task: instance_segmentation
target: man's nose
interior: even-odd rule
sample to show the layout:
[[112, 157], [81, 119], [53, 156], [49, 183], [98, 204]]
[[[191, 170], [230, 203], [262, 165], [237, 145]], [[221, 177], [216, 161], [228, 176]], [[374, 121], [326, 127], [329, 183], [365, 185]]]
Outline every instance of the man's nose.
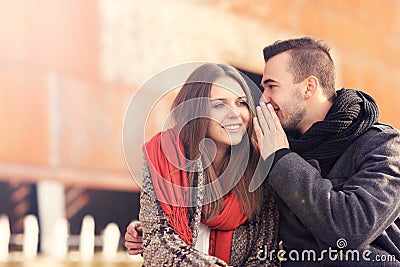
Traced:
[[271, 102], [271, 98], [268, 93], [267, 90], [264, 90], [264, 91], [261, 97], [260, 98], [259, 102], [262, 103], [267, 103]]

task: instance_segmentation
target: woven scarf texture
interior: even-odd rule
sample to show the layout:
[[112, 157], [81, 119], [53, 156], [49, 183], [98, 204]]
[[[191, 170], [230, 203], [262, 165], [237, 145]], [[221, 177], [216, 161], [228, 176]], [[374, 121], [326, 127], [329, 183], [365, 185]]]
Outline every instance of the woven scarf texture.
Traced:
[[315, 123], [302, 135], [297, 138], [288, 135], [291, 150], [297, 153], [302, 157], [307, 160], [313, 159], [317, 160], [321, 169], [321, 173], [323, 177], [327, 175], [339, 157], [344, 151], [356, 138], [364, 133], [378, 122], [379, 112], [378, 106], [373, 98], [367, 94], [357, 90], [344, 88], [337, 91], [337, 97], [327, 114], [324, 120]]

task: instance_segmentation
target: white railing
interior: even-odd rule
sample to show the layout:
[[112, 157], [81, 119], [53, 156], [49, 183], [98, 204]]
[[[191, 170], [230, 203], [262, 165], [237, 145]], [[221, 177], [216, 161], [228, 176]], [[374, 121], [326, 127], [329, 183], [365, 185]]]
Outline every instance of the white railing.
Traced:
[[[87, 215], [83, 218], [80, 235], [70, 235], [68, 223], [66, 219], [61, 219], [54, 223], [52, 231], [52, 250], [48, 251], [45, 257], [57, 261], [75, 261], [92, 262], [95, 258], [111, 262], [120, 260], [122, 254], [125, 259], [140, 262], [141, 260], [140, 256], [135, 257], [127, 255], [126, 251], [119, 251], [119, 247], [121, 236], [120, 231], [116, 223], [110, 223], [106, 226], [101, 235], [95, 236], [95, 221], [92, 215]], [[42, 255], [38, 255], [39, 234], [39, 225], [36, 216], [32, 215], [28, 215], [24, 217], [24, 232], [21, 234], [11, 234], [9, 218], [5, 215], [0, 215], [0, 262], [21, 261], [31, 261]], [[22, 251], [10, 251], [10, 245], [14, 246], [22, 247]], [[13, 254], [17, 253], [19, 257], [14, 257]]]

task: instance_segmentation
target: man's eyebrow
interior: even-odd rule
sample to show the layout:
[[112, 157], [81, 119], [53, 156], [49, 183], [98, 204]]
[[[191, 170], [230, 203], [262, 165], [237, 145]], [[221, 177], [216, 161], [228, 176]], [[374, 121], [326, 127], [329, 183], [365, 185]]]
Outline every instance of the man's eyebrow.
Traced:
[[261, 85], [265, 85], [269, 83], [275, 83], [273, 82], [277, 83], [278, 82], [272, 79], [265, 79], [267, 80], [263, 80], [260, 85], [263, 86]]

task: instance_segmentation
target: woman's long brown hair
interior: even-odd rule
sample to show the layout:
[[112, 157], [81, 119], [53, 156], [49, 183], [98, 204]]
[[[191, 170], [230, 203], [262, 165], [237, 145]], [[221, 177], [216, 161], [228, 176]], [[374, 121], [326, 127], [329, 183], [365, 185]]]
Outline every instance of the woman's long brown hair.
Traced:
[[[247, 134], [243, 137], [242, 142], [233, 149], [228, 149], [223, 165], [224, 175], [220, 181], [234, 183], [232, 190], [238, 198], [242, 209], [249, 218], [251, 218], [260, 211], [262, 192], [261, 186], [253, 192], [249, 192], [249, 185], [253, 176], [258, 174], [254, 173], [260, 156], [255, 146], [255, 136], [253, 127], [254, 107], [254, 102], [249, 87], [243, 78], [237, 70], [227, 65], [222, 64], [206, 63], [194, 70], [187, 79], [173, 102], [171, 109], [172, 113], [171, 116], [175, 127], [181, 129], [180, 134], [180, 138], [184, 144], [186, 157], [190, 160], [196, 160], [201, 156], [203, 163], [208, 165], [210, 160], [206, 150], [202, 154], [199, 148], [201, 141], [208, 137], [206, 134], [209, 121], [208, 117], [210, 105], [207, 100], [210, 96], [211, 87], [213, 82], [222, 77], [228, 77], [238, 82], [242, 89], [246, 95], [248, 108], [250, 113], [250, 117], [247, 129]], [[203, 218], [210, 221], [222, 211], [224, 198], [221, 192], [221, 188], [217, 183], [213, 183], [214, 186], [204, 195], [212, 196], [215, 200], [203, 207]], [[204, 171], [205, 183], [208, 184], [216, 180], [221, 174], [216, 172], [211, 163]], [[189, 186], [196, 186], [195, 172], [189, 172]], [[178, 112], [176, 112], [178, 106], [188, 101], [191, 103], [186, 105]], [[236, 176], [243, 174], [240, 178]], [[229, 169], [225, 168], [229, 165]]]

